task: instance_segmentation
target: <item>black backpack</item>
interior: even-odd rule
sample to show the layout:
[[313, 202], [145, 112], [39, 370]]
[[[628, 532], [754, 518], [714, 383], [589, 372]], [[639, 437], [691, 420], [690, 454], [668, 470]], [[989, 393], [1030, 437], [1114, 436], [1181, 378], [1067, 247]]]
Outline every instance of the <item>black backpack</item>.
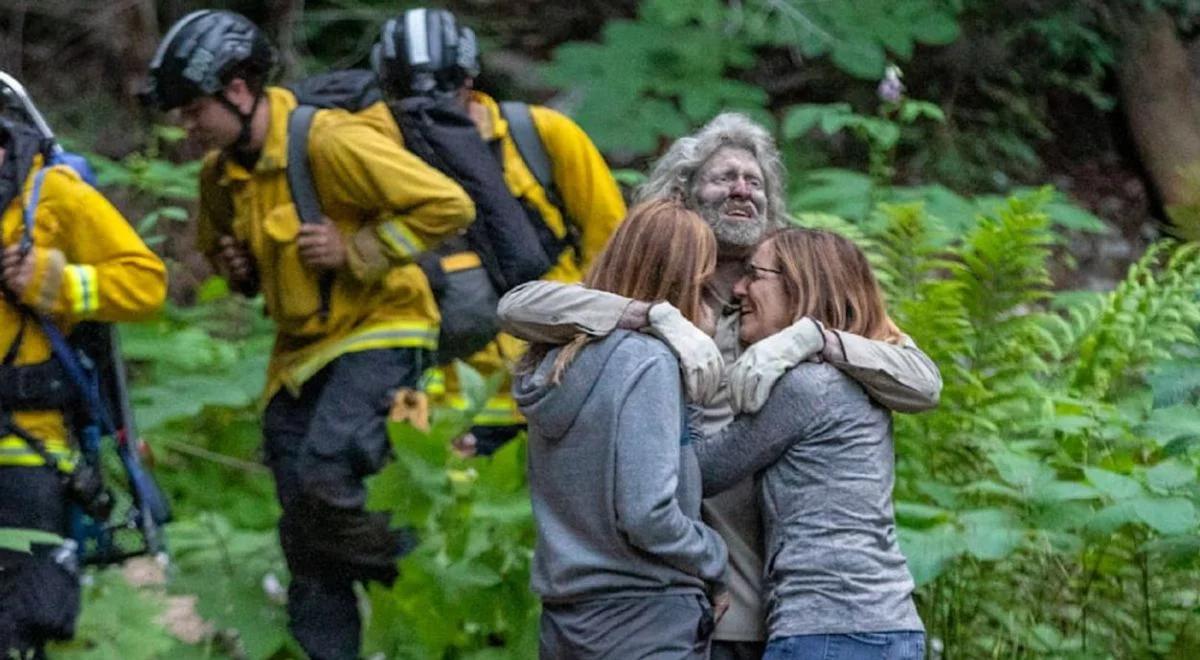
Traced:
[[[402, 132], [406, 148], [460, 184], [476, 204], [476, 219], [461, 236], [450, 239], [418, 259], [438, 302], [443, 317], [439, 347], [439, 361], [464, 358], [483, 348], [500, 331], [494, 310], [500, 296], [517, 285], [539, 278], [552, 268], [571, 240], [556, 237], [544, 222], [512, 196], [506, 185], [499, 153], [482, 140], [472, 119], [455, 103], [419, 96], [388, 104]], [[373, 72], [363, 70], [335, 71], [305, 79], [290, 86], [300, 106], [290, 115], [288, 129], [288, 181], [301, 222], [319, 222], [321, 213], [308, 161], [308, 133], [316, 109], [336, 107], [356, 112], [382, 99]], [[549, 158], [534, 126], [527, 104], [505, 103], [502, 107], [521, 156], [553, 201], [557, 201]], [[329, 280], [322, 282], [322, 311], [328, 310]]]

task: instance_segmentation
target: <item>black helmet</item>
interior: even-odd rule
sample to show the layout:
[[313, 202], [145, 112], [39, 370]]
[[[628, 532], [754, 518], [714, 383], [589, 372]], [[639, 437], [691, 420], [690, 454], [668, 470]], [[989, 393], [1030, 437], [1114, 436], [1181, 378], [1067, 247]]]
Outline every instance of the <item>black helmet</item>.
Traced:
[[186, 15], [172, 26], [160, 44], [150, 64], [148, 89], [143, 93], [143, 101], [163, 111], [179, 107], [198, 97], [217, 94], [228, 81], [225, 76], [238, 65], [243, 65], [241, 71], [246, 75], [256, 75], [265, 80], [275, 63], [275, 53], [261, 30], [245, 17], [233, 12], [217, 10], [199, 10]]
[[462, 87], [466, 79], [478, 75], [480, 68], [475, 33], [469, 28], [459, 27], [453, 14], [446, 10], [420, 8], [406, 11], [401, 17], [388, 20], [381, 29], [380, 39], [374, 46], [371, 57], [371, 63], [386, 93], [393, 96], [436, 95], [455, 92]]

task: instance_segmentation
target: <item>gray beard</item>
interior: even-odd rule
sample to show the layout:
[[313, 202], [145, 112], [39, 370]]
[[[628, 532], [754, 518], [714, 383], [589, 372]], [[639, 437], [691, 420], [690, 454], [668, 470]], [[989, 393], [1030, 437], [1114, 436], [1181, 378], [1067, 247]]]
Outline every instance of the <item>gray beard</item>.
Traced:
[[762, 216], [749, 220], [741, 221], [733, 221], [722, 219], [719, 208], [713, 207], [705, 207], [700, 210], [701, 215], [713, 231], [718, 245], [737, 248], [747, 248], [756, 245], [765, 233], [767, 226], [766, 218]]

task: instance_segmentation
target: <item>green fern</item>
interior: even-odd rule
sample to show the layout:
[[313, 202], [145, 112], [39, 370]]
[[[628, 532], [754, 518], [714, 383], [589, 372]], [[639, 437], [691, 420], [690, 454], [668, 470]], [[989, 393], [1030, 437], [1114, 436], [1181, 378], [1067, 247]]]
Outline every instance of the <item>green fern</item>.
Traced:
[[[879, 207], [880, 222], [861, 225], [888, 295], [894, 317], [940, 367], [944, 381], [940, 407], [929, 414], [897, 417], [896, 493], [902, 545], [921, 587], [917, 598], [930, 635], [942, 641], [946, 657], [1091, 655], [1085, 648], [1124, 657], [1164, 654], [1186, 629], [1188, 594], [1198, 586], [1188, 571], [1198, 563], [1185, 549], [1199, 546], [1200, 501], [1190, 420], [1199, 422], [1197, 375], [1168, 367], [1174, 356], [1195, 360], [1200, 313], [1200, 247], [1167, 243], [1155, 245], [1111, 294], [1053, 294], [1049, 272], [1050, 249], [1059, 239], [1042, 208], [1053, 198], [1046, 190], [1008, 201], [994, 212], [977, 218], [962, 236], [947, 241], [940, 222], [916, 204]], [[1160, 384], [1152, 392], [1146, 382], [1157, 375]]]

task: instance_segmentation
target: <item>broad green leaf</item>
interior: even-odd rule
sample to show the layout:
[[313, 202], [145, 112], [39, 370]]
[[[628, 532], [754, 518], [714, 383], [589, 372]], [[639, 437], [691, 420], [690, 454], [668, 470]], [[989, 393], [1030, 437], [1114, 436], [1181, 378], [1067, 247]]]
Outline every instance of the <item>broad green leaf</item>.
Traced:
[[1162, 491], [1171, 491], [1196, 481], [1197, 473], [1195, 465], [1188, 465], [1177, 459], [1169, 459], [1159, 463], [1146, 471], [1147, 482], [1150, 487]]
[[1099, 497], [1100, 493], [1096, 489], [1085, 483], [1056, 480], [1051, 482], [1041, 484], [1037, 488], [1035, 496], [1039, 501], [1048, 502], [1062, 502], [1074, 500], [1085, 500]]
[[1155, 539], [1143, 546], [1148, 552], [1164, 557], [1178, 567], [1190, 568], [1200, 556], [1200, 536], [1194, 534], [1190, 535], [1176, 536]]
[[934, 45], [950, 44], [959, 38], [960, 30], [959, 25], [953, 14], [934, 10], [920, 12], [915, 16], [915, 20], [907, 26], [912, 30], [914, 38], [923, 43]]
[[1155, 440], [1160, 444], [1164, 446], [1173, 441], [1186, 438], [1190, 439], [1200, 437], [1200, 407], [1185, 403], [1152, 410], [1149, 420], [1138, 429], [1139, 433]]
[[964, 539], [967, 551], [977, 558], [987, 560], [1000, 560], [1010, 554], [1019, 544], [1023, 536], [1023, 532], [1016, 518], [1009, 512], [996, 509], [983, 509], [960, 514], [959, 519], [964, 527]]
[[1143, 494], [1143, 489], [1140, 483], [1129, 477], [1105, 470], [1093, 467], [1086, 467], [1084, 472], [1090, 482], [1094, 486], [1107, 497], [1114, 500], [1123, 500], [1133, 498]]
[[877, 44], [864, 41], [849, 41], [834, 44], [830, 54], [832, 60], [837, 66], [850, 75], [863, 79], [871, 80], [880, 78], [887, 63], [887, 59], [883, 47]]
[[1088, 531], [1102, 535], [1112, 534], [1125, 525], [1138, 522], [1141, 520], [1137, 513], [1132, 500], [1123, 500], [1110, 505], [1095, 513], [1086, 525]]
[[29, 552], [32, 544], [57, 546], [62, 545], [64, 539], [60, 536], [55, 534], [38, 530], [7, 528], [0, 528], [0, 549], [13, 550], [20, 552]]
[[1031, 525], [1041, 530], [1060, 531], [1072, 531], [1077, 530], [1087, 525], [1094, 515], [1095, 509], [1093, 505], [1079, 501], [1057, 501], [1037, 508], [1030, 516]]
[[911, 123], [920, 118], [924, 117], [939, 122], [945, 122], [945, 112], [936, 104], [924, 101], [910, 100], [905, 100], [901, 105], [899, 120], [904, 123]]
[[1158, 532], [1164, 534], [1178, 534], [1195, 530], [1197, 525], [1197, 519], [1195, 507], [1190, 500], [1179, 497], [1156, 498], [1140, 497], [1130, 501], [1139, 519]]
[[991, 452], [988, 457], [1004, 481], [1028, 493], [1035, 492], [1041, 485], [1054, 480], [1054, 470], [1035, 458], [1021, 454], [1011, 450]]
[[895, 515], [898, 522], [903, 525], [910, 528], [923, 528], [947, 522], [951, 519], [951, 513], [941, 508], [915, 503], [896, 501], [895, 506]]
[[937, 526], [927, 530], [917, 530], [901, 527], [898, 530], [900, 548], [907, 559], [907, 564], [916, 584], [919, 586], [933, 581], [945, 570], [950, 562], [964, 551], [965, 545], [962, 537], [951, 524]]
[[793, 139], [801, 137], [818, 126], [825, 127], [825, 117], [842, 118], [852, 113], [851, 106], [847, 103], [836, 103], [834, 104], [804, 104], [793, 106], [788, 110], [783, 121], [782, 128], [783, 136], [787, 139]]

